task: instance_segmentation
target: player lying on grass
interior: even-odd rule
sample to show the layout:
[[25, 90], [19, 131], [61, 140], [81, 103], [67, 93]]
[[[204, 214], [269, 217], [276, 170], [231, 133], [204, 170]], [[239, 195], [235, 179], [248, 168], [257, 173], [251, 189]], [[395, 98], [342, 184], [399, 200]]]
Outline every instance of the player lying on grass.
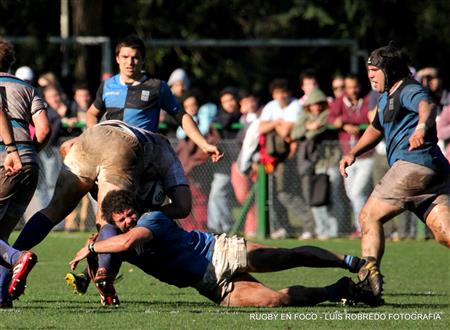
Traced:
[[[344, 299], [359, 301], [359, 289], [350, 278], [344, 277], [333, 284], [325, 287], [309, 288], [298, 285], [276, 291], [267, 287], [248, 273], [274, 272], [297, 267], [335, 267], [357, 272], [365, 261], [357, 257], [340, 255], [317, 247], [305, 246], [291, 249], [279, 248], [248, 242], [236, 236], [228, 237], [224, 234], [217, 236], [210, 233], [197, 231], [186, 232], [163, 213], [158, 211], [145, 213], [139, 218], [136, 208], [136, 204], [132, 194], [124, 190], [110, 191], [105, 197], [102, 204], [102, 213], [106, 221], [114, 225], [120, 234], [105, 240], [90, 240], [76, 255], [69, 265], [74, 270], [80, 260], [87, 258], [93, 274], [105, 271], [99, 268], [96, 272], [95, 254], [111, 253], [119, 261], [126, 261], [164, 282], [181, 287], [194, 287], [203, 295], [218, 304], [225, 306], [249, 306], [260, 307], [313, 305], [326, 301], [336, 302]], [[104, 277], [103, 281], [107, 284], [112, 284], [111, 278]], [[102, 302], [115, 301], [104, 296]], [[109, 295], [104, 290], [102, 294]], [[118, 300], [113, 303], [118, 306]], [[109, 294], [115, 295], [114, 291]]]
[[[65, 218], [76, 206], [85, 194], [98, 185], [98, 193], [97, 197], [99, 204], [108, 191], [115, 189], [127, 189], [134, 192], [139, 200], [139, 209], [146, 210], [157, 206], [152, 204], [153, 195], [149, 183], [157, 179], [161, 180], [163, 190], [172, 202], [159, 208], [174, 218], [185, 218], [191, 210], [191, 193], [182, 166], [170, 144], [165, 138], [154, 133], [133, 127], [119, 121], [106, 121], [85, 131], [78, 139], [64, 159], [64, 165], [60, 172], [52, 199], [47, 207], [33, 215], [26, 224], [13, 246], [7, 250], [8, 257], [16, 254], [22, 250], [28, 250], [40, 243], [47, 235], [53, 227]], [[16, 299], [23, 291], [25, 287], [25, 282], [20, 273], [15, 272], [11, 281], [15, 295], [11, 298]], [[106, 238], [117, 234], [113, 226], [103, 221], [97, 221], [102, 226], [98, 235], [102, 238]], [[99, 259], [100, 264], [109, 264], [109, 255], [104, 255]], [[7, 283], [3, 283], [0, 287], [7, 287]], [[97, 218], [101, 219], [97, 211]]]

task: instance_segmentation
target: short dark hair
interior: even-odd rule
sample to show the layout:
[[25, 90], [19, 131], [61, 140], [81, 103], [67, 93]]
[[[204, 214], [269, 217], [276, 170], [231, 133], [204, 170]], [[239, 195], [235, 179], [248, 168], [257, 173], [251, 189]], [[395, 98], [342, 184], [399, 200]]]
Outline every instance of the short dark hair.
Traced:
[[122, 47], [127, 47], [131, 48], [136, 49], [138, 50], [143, 60], [145, 58], [146, 54], [145, 44], [144, 44], [143, 40], [135, 35], [129, 35], [119, 40], [116, 46], [115, 53], [117, 57]]
[[315, 71], [312, 69], [307, 69], [302, 72], [301, 72], [299, 76], [299, 81], [301, 85], [305, 79], [316, 79], [317, 81], [317, 76]]
[[270, 83], [269, 88], [270, 93], [274, 93], [272, 92], [276, 89], [279, 89], [290, 92], [289, 91], [289, 85], [287, 79], [277, 78]]
[[115, 213], [121, 212], [127, 209], [132, 209], [137, 210], [136, 200], [134, 195], [131, 191], [125, 190], [114, 190], [107, 193], [102, 202], [101, 206], [102, 216], [108, 223], [112, 223], [112, 214]]
[[89, 90], [89, 87], [87, 83], [85, 82], [76, 82], [73, 86], [73, 93], [74, 93], [78, 90]]
[[13, 63], [15, 62], [15, 55], [14, 46], [8, 41], [6, 39], [0, 38], [0, 71], [8, 71]]
[[359, 79], [358, 75], [352, 73], [348, 73], [350, 74], [345, 75], [344, 79], [356, 80], [358, 83], [359, 85]]
[[226, 87], [219, 92], [219, 98], [221, 98], [225, 95], [228, 94], [232, 95], [235, 100], [238, 101], [240, 100], [239, 90], [237, 87], [229, 86], [227, 87]]

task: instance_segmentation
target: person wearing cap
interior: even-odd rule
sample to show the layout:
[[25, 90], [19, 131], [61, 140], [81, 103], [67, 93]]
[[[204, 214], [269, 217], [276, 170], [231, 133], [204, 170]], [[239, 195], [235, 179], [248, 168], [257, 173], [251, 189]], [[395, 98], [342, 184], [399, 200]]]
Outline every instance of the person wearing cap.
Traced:
[[381, 298], [383, 281], [380, 271], [380, 264], [384, 251], [384, 241], [383, 224], [404, 211], [411, 210], [430, 228], [437, 241], [450, 248], [450, 165], [438, 147], [435, 121], [436, 110], [423, 86], [410, 76], [407, 56], [391, 42], [389, 45], [375, 50], [371, 53], [367, 63], [368, 75], [372, 88], [380, 93], [374, 119], [356, 145], [340, 160], [340, 173], [347, 178], [346, 168], [354, 163], [357, 157], [376, 146], [379, 141], [384, 137], [386, 145], [387, 156], [390, 168], [374, 189], [359, 215], [362, 232], [361, 244], [362, 256], [368, 261], [358, 274], [362, 281], [367, 281], [374, 295]]
[[27, 82], [28, 83], [32, 84], [34, 80], [34, 73], [32, 69], [30, 67], [26, 66], [20, 66], [15, 72], [15, 76]]
[[177, 68], [170, 75], [167, 83], [171, 89], [171, 90], [175, 97], [179, 100], [188, 89], [189, 89], [190, 85], [190, 81], [188, 76], [186, 72], [181, 68]]
[[[308, 200], [310, 203], [311, 177], [312, 172], [316, 174], [323, 173], [327, 174], [330, 182], [329, 201], [323, 205], [310, 207], [312, 212], [315, 224], [315, 232], [318, 239], [322, 240], [337, 237], [339, 228], [338, 210], [346, 203], [342, 191], [342, 180], [339, 174], [338, 165], [341, 154], [340, 149], [335, 147], [337, 138], [337, 134], [336, 130], [329, 130], [327, 126], [327, 122], [330, 111], [327, 96], [318, 88], [312, 90], [303, 105], [303, 109], [298, 120], [291, 131], [290, 136], [292, 140], [298, 141], [299, 145], [299, 152], [297, 152], [297, 161], [299, 173], [302, 179], [301, 185]], [[305, 159], [306, 152], [301, 152], [308, 149], [312, 142], [315, 150], [313, 156], [315, 162], [311, 162], [311, 169], [304, 166], [309, 159]]]

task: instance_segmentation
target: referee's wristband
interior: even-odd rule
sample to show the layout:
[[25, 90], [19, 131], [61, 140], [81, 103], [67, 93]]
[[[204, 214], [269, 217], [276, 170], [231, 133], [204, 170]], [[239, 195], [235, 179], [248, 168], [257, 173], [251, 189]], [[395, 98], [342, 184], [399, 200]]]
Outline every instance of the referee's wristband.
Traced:
[[94, 242], [91, 242], [88, 246], [88, 250], [92, 253], [96, 253], [95, 249], [94, 248]]
[[427, 130], [427, 126], [426, 123], [420, 123], [422, 124], [418, 124], [415, 129], [416, 131], [420, 129], [424, 129], [425, 131]]

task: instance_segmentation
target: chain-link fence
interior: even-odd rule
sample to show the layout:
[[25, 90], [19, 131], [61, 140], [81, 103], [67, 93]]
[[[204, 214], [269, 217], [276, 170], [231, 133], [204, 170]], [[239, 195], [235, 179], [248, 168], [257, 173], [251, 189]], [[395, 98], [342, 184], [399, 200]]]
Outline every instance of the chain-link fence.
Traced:
[[[251, 237], [258, 233], [258, 221], [262, 216], [261, 212], [265, 212], [269, 221], [270, 234], [274, 238], [296, 237], [305, 238], [318, 238], [341, 237], [353, 234], [357, 236], [358, 225], [353, 213], [358, 211], [358, 200], [363, 203], [372, 189], [372, 178], [377, 182], [388, 168], [384, 155], [375, 154], [369, 157], [370, 161], [360, 165], [368, 179], [363, 182], [360, 175], [358, 181], [345, 186], [344, 181], [338, 172], [337, 163], [329, 164], [321, 169], [316, 169], [316, 173], [327, 173], [329, 183], [328, 200], [324, 206], [310, 206], [311, 181], [300, 175], [299, 164], [297, 154], [278, 165], [273, 173], [267, 176], [267, 199], [262, 208], [258, 209], [256, 196], [258, 180], [257, 171], [252, 171], [248, 174], [243, 174], [238, 171], [234, 162], [240, 150], [240, 143], [233, 140], [219, 141], [219, 147], [226, 152], [224, 159], [218, 163], [213, 163], [209, 160], [194, 168], [188, 175], [193, 197], [192, 213], [189, 217], [180, 221], [184, 228], [206, 230], [217, 232], [236, 232]], [[39, 154], [41, 171], [37, 190], [24, 216], [25, 220], [48, 203], [53, 192], [62, 160], [56, 147], [48, 147]], [[94, 231], [96, 204], [92, 198], [85, 197], [75, 210], [56, 229], [70, 231]], [[387, 229], [388, 234], [400, 230], [403, 236], [415, 235], [415, 216], [410, 219], [389, 225]], [[331, 147], [339, 150], [338, 141]], [[170, 140], [175, 149], [177, 140]], [[356, 192], [351, 192], [354, 187], [359, 187]]]

